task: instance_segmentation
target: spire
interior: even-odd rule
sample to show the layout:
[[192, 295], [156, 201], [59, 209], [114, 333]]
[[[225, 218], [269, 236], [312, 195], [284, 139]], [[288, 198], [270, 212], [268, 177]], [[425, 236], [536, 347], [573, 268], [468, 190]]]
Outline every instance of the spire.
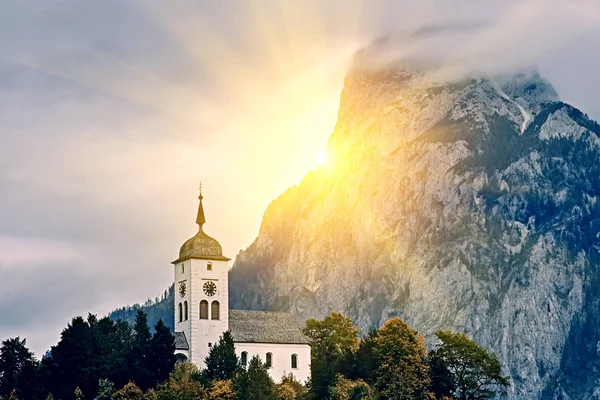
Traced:
[[199, 226], [201, 232], [202, 231], [202, 227], [205, 222], [206, 222], [202, 203], [203, 198], [202, 193], [202, 185], [200, 182], [199, 187], [199, 205], [196, 222]]

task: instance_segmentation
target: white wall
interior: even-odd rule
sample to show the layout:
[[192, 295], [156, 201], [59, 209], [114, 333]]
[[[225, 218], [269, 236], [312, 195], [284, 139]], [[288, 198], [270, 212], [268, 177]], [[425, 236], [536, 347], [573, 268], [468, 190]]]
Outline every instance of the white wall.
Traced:
[[[209, 351], [209, 343], [212, 345], [216, 344], [219, 338], [228, 328], [228, 265], [227, 261], [191, 259], [174, 265], [175, 281], [175, 331], [184, 331], [189, 345], [189, 359], [201, 369], [204, 368], [204, 360]], [[188, 300], [189, 312], [188, 320], [179, 324], [178, 303]], [[199, 305], [202, 300], [207, 300], [209, 304], [209, 320], [200, 320]], [[218, 288], [215, 296], [207, 296], [203, 290], [204, 283], [210, 280], [214, 282]], [[220, 302], [220, 320], [211, 320], [211, 303], [216, 300]], [[180, 281], [186, 281], [187, 292], [183, 298], [179, 296], [179, 285]], [[212, 262], [212, 271], [207, 271], [207, 262]], [[184, 264], [184, 273], [181, 273], [181, 264]]]
[[[304, 383], [310, 376], [310, 346], [306, 344], [280, 344], [258, 343], [235, 343], [236, 356], [241, 357], [241, 353], [245, 350], [248, 354], [247, 361], [249, 362], [254, 355], [258, 355], [264, 363], [266, 360], [266, 353], [270, 351], [273, 355], [272, 368], [269, 369], [269, 374], [276, 382], [280, 382], [283, 376], [292, 373], [299, 382]], [[298, 369], [291, 369], [291, 354], [298, 354]]]

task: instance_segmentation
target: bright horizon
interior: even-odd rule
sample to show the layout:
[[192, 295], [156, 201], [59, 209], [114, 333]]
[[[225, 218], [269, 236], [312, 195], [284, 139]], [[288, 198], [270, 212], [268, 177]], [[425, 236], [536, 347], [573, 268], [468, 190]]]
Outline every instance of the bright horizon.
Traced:
[[[595, 99], [600, 87], [593, 50], [598, 37], [598, 8], [583, 0], [580, 7], [550, 7], [534, 19], [532, 11], [544, 4], [540, 0], [489, 5], [473, 0], [461, 1], [462, 7], [443, 1], [407, 2], [319, 1], [264, 0], [250, 8], [246, 1], [231, 0], [217, 4], [181, 2], [104, 1], [47, 3], [28, 8], [16, 1], [0, 4], [0, 103], [3, 107], [0, 113], [0, 182], [4, 195], [0, 207], [0, 338], [24, 336], [38, 357], [58, 340], [60, 332], [73, 317], [91, 312], [103, 315], [116, 308], [154, 298], [172, 283], [171, 261], [176, 260], [180, 245], [196, 233], [198, 183], [202, 180], [207, 233], [222, 243], [224, 254], [233, 259], [256, 238], [267, 205], [326, 159], [325, 148], [335, 125], [344, 77], [354, 52], [383, 35], [400, 30], [407, 33], [431, 25], [489, 24], [489, 28], [457, 50], [466, 60], [483, 47], [490, 48], [506, 68], [536, 64], [565, 100], [600, 119], [600, 106]], [[507, 42], [497, 40], [497, 31], [518, 17], [525, 32], [515, 32]], [[559, 22], [537, 26], [536, 18]], [[523, 46], [519, 33], [532, 40]]]

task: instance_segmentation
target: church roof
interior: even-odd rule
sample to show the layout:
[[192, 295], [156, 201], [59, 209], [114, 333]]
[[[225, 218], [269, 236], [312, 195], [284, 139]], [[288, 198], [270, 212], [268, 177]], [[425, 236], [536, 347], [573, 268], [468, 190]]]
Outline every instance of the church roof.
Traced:
[[270, 343], [293, 344], [308, 344], [308, 340], [302, 333], [290, 314], [285, 312], [270, 312], [246, 310], [229, 310], [229, 329], [235, 342], [242, 343]]
[[173, 335], [174, 336], [175, 348], [177, 350], [189, 350], [189, 345], [184, 332], [174, 332]]
[[200, 193], [199, 200], [199, 207], [196, 222], [199, 226], [199, 230], [197, 234], [185, 242], [180, 249], [179, 258], [172, 263], [176, 263], [194, 258], [196, 259], [219, 260], [229, 261], [230, 259], [222, 255], [222, 248], [219, 242], [215, 239], [207, 235], [203, 230], [203, 226], [206, 221], [205, 218], [202, 202], [203, 197]]

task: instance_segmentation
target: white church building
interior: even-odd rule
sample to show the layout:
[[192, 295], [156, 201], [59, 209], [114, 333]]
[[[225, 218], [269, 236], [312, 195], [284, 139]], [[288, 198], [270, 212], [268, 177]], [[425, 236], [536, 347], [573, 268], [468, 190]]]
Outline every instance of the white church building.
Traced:
[[218, 241], [208, 236], [203, 230], [205, 218], [202, 202], [203, 198], [201, 194], [196, 222], [199, 226], [198, 233], [182, 245], [178, 259], [172, 262], [174, 269], [175, 299], [175, 336], [176, 354], [179, 359], [190, 361], [202, 369], [210, 348], [218, 342], [219, 338], [228, 329], [233, 336], [236, 353], [243, 365], [247, 364], [254, 355], [258, 355], [267, 366], [271, 377], [276, 381], [280, 381], [283, 376], [291, 373], [299, 382], [305, 382], [310, 376], [310, 347], [306, 338], [289, 313], [242, 310], [230, 310], [228, 304], [228, 263], [230, 259], [223, 256], [221, 246]]

